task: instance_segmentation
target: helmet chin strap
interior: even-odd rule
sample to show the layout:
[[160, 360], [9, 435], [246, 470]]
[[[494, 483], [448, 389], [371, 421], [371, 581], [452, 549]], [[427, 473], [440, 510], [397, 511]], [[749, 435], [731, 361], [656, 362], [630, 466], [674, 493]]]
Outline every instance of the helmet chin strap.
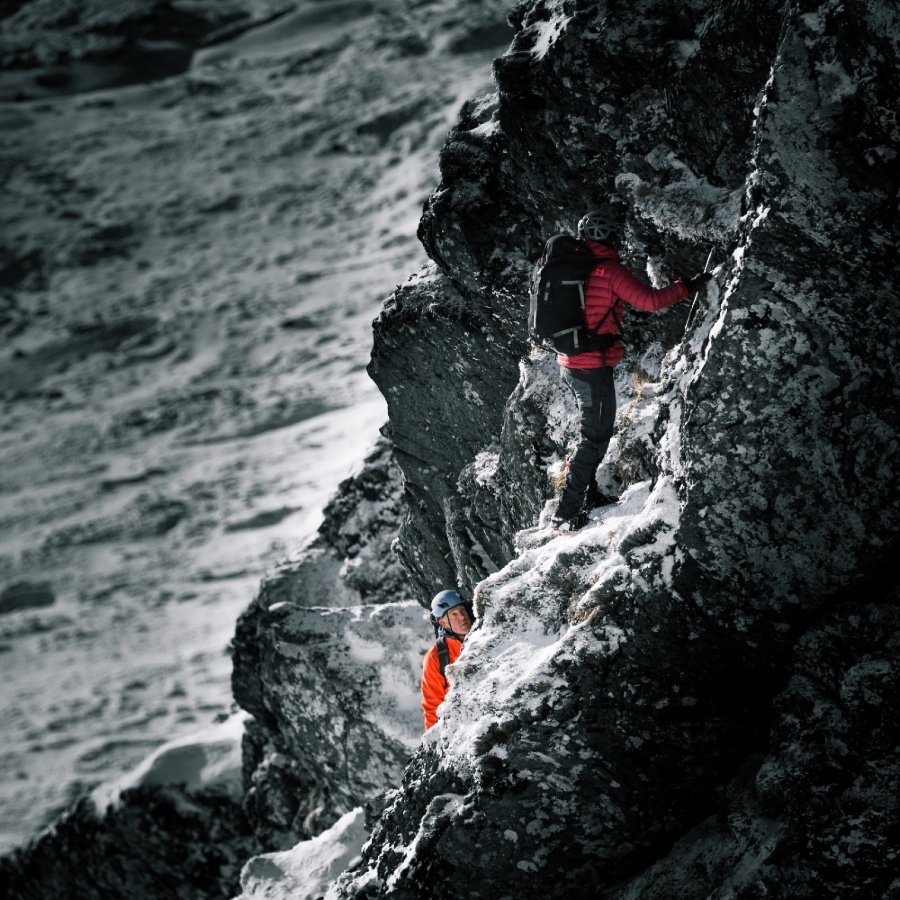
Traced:
[[453, 631], [449, 626], [445, 626], [441, 625], [441, 629], [445, 634], [447, 636], [463, 642], [465, 638], [465, 635], [461, 635]]

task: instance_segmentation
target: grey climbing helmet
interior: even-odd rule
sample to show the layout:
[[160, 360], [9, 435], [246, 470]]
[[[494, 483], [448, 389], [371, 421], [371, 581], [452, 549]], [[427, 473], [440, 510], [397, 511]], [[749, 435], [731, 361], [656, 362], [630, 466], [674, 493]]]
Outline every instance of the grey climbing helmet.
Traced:
[[461, 605], [467, 605], [455, 590], [444, 590], [437, 594], [433, 599], [431, 605], [431, 612], [434, 620], [440, 619], [451, 609]]
[[578, 223], [577, 228], [578, 237], [599, 242], [607, 241], [613, 236], [619, 233], [621, 225], [620, 218], [611, 206], [605, 205], [584, 215]]
[[455, 590], [443, 590], [433, 598], [431, 605], [431, 621], [435, 629], [436, 636], [442, 632], [454, 636], [453, 632], [440, 625], [439, 620], [445, 616], [451, 609], [461, 605], [467, 610], [471, 624], [475, 624], [476, 619], [473, 604], [469, 601], [464, 600]]

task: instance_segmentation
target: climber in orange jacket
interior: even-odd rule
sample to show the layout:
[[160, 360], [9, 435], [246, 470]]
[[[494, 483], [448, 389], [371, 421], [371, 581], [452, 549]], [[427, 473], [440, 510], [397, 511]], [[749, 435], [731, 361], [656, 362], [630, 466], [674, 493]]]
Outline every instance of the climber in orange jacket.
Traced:
[[449, 689], [449, 684], [444, 674], [445, 667], [457, 660], [466, 636], [472, 628], [474, 617], [472, 606], [461, 598], [455, 590], [446, 590], [439, 593], [433, 598], [431, 606], [432, 620], [437, 632], [435, 644], [427, 651], [424, 660], [421, 686], [425, 728], [430, 729], [437, 721], [437, 708], [443, 701]]

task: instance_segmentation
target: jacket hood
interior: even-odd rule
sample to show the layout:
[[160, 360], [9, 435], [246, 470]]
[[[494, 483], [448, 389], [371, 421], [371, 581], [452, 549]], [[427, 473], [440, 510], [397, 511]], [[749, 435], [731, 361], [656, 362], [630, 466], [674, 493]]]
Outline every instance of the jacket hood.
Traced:
[[618, 253], [606, 244], [588, 239], [586, 243], [595, 257], [594, 258], [619, 262], [620, 258]]

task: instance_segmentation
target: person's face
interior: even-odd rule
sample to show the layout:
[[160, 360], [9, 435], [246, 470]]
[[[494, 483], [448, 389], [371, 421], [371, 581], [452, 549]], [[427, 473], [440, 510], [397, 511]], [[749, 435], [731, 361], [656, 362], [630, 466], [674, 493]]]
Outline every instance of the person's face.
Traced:
[[471, 629], [472, 623], [467, 610], [462, 604], [451, 609], [439, 620], [441, 625], [453, 632], [457, 634], [465, 636]]

